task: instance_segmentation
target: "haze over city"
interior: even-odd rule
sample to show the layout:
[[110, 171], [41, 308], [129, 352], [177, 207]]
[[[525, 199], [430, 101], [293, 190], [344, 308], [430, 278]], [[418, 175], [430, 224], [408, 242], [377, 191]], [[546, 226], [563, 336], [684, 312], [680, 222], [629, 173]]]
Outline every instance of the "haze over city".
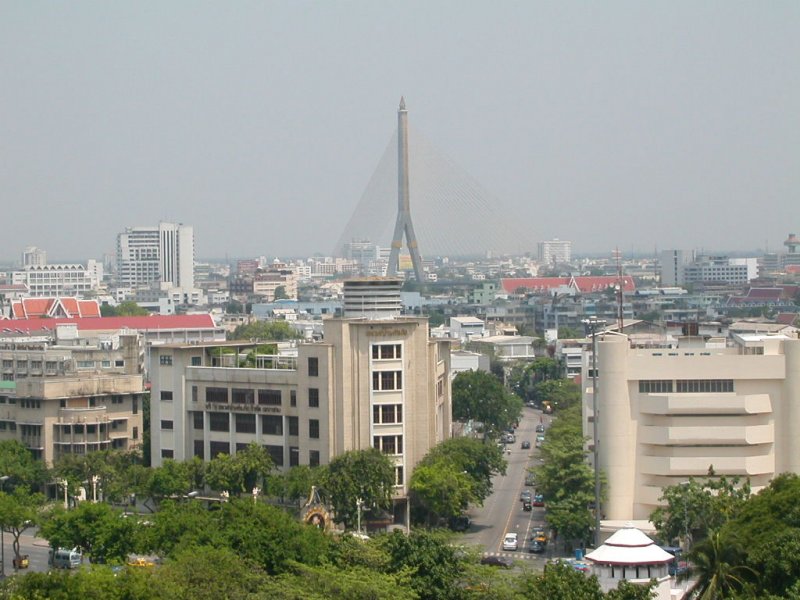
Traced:
[[[126, 227], [170, 221], [194, 225], [197, 257], [329, 254], [338, 240], [395, 132], [397, 103], [404, 94], [413, 127], [497, 199], [497, 209], [529, 231], [531, 252], [539, 239], [573, 239], [575, 252], [653, 252], [656, 248], [777, 249], [800, 222], [796, 208], [800, 138], [800, 4], [793, 2], [611, 3], [307, 2], [34, 3], [0, 2], [0, 128], [0, 185], [5, 223], [0, 260], [17, 260], [24, 245], [44, 246], [53, 260], [92, 258], [113, 250], [117, 234]], [[391, 221], [397, 197], [385, 199]]]

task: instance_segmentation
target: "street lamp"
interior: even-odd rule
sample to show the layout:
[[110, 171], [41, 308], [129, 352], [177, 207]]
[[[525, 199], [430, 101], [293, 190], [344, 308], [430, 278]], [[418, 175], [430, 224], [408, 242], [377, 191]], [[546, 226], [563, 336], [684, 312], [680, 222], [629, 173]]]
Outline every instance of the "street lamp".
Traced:
[[594, 502], [595, 518], [594, 547], [598, 548], [600, 544], [600, 522], [601, 518], [600, 509], [600, 477], [599, 454], [599, 435], [598, 424], [599, 420], [598, 399], [597, 374], [597, 328], [606, 324], [605, 320], [599, 319], [595, 316], [589, 318], [582, 320], [582, 323], [589, 328], [592, 338], [592, 399], [593, 421], [593, 445], [594, 479], [595, 494]]
[[93, 502], [96, 503], [97, 501], [97, 488], [99, 480], [100, 479], [98, 475], [92, 475], [91, 479], [93, 496]]
[[[0, 578], [4, 578], [5, 576], [4, 544], [4, 523], [0, 527]], [[4, 485], [6, 481], [11, 477], [7, 475], [3, 475], [5, 476], [0, 476], [0, 491], [4, 492]]]
[[68, 502], [68, 481], [65, 479], [61, 479], [57, 482], [64, 487], [64, 507], [67, 511], [69, 507]]

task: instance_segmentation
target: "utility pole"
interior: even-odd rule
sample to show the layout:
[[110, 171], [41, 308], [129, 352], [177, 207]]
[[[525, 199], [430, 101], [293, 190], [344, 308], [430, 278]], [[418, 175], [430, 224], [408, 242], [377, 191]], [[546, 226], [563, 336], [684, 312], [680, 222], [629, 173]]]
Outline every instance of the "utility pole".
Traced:
[[593, 316], [582, 321], [590, 330], [592, 338], [592, 411], [593, 437], [594, 487], [594, 505], [595, 518], [594, 547], [598, 548], [600, 544], [600, 527], [601, 515], [600, 498], [601, 494], [600, 477], [599, 452], [599, 432], [598, 425], [599, 419], [597, 373], [597, 327], [605, 325], [605, 321]]

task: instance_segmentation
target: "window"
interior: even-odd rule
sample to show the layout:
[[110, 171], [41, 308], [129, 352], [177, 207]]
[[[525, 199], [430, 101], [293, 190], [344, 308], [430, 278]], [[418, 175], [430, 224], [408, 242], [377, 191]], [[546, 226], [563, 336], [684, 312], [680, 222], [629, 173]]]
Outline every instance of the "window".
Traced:
[[283, 417], [279, 415], [262, 415], [262, 433], [265, 435], [283, 435]]
[[256, 434], [256, 414], [236, 414], [235, 419], [236, 433], [245, 433]]
[[639, 380], [639, 393], [673, 393], [673, 380]]
[[283, 446], [273, 445], [264, 445], [265, 448], [269, 454], [275, 466], [280, 467], [284, 466], [284, 450]]
[[230, 427], [229, 418], [229, 414], [224, 412], [209, 412], [209, 428], [211, 431], [228, 432]]
[[290, 406], [295, 407], [297, 406], [297, 395], [296, 390], [291, 390], [290, 393]]
[[191, 359], [191, 366], [201, 366], [202, 362], [202, 357], [200, 356], [192, 356]]
[[204, 423], [203, 412], [199, 411], [192, 411], [193, 427], [196, 430], [204, 430]]
[[174, 451], [170, 449], [162, 449], [161, 452], [161, 458], [164, 459], [174, 459]]
[[393, 424], [402, 423], [402, 404], [388, 404], [386, 405], [373, 405], [373, 424]]
[[319, 388], [309, 388], [308, 393], [308, 406], [314, 408], [319, 407]]
[[5, 359], [2, 361], [2, 365], [4, 369], [12, 369], [13, 367], [13, 360]]
[[173, 421], [171, 420], [161, 420], [161, 429], [164, 430], [173, 430]]
[[192, 386], [191, 395], [192, 402], [197, 402], [198, 400], [198, 386]]
[[281, 406], [282, 403], [281, 390], [268, 390], [258, 389], [258, 404], [264, 406]]
[[91, 361], [86, 360], [82, 361], [77, 361], [77, 368], [80, 369], [93, 369], [95, 366], [95, 361]]
[[372, 388], [374, 391], [397, 390], [402, 390], [402, 371], [374, 371], [372, 375]]
[[290, 467], [299, 465], [299, 447], [289, 447], [289, 465]]
[[309, 467], [315, 467], [319, 466], [320, 462], [320, 452], [317, 450], [309, 450]]
[[115, 360], [115, 367], [122, 368], [120, 367], [124, 367], [125, 363], [125, 361], [121, 359], [117, 360]]
[[[42, 368], [42, 362], [43, 361], [39, 360], [38, 361], [34, 360], [35, 361], [31, 361], [30, 366], [32, 370], [41, 370]], [[106, 364], [105, 363], [109, 361], [103, 361], [103, 365], [105, 368]]]
[[173, 363], [173, 359], [172, 355], [162, 354], [159, 357], [159, 361], [160, 365], [165, 366], [171, 366]]
[[138, 427], [136, 426], [134, 426], [132, 432], [132, 439], [137, 440], [138, 440]]
[[220, 454], [230, 454], [230, 447], [229, 442], [211, 441], [210, 444], [210, 452], [211, 458], [216, 458]]
[[196, 456], [203, 460], [205, 459], [204, 444], [203, 440], [195, 440], [193, 446], [194, 444], [194, 456]]
[[314, 439], [319, 439], [320, 435], [319, 424], [319, 420], [315, 419], [309, 419], [309, 438]]
[[205, 389], [206, 393], [206, 403], [228, 403], [228, 388], [209, 387]]
[[395, 481], [394, 486], [402, 486], [404, 483], [404, 470], [403, 466], [395, 466]]
[[372, 360], [383, 360], [398, 359], [402, 357], [401, 352], [401, 344], [376, 344], [372, 346]]
[[677, 380], [677, 393], [728, 393], [734, 391], [734, 384], [733, 380]]
[[287, 417], [288, 421], [289, 435], [292, 436], [299, 436], [299, 421], [298, 417], [294, 417], [290, 416], [291, 417]]
[[171, 391], [161, 391], [160, 394], [160, 399], [163, 401], [172, 401], [173, 399], [173, 392]]
[[254, 404], [254, 398], [255, 394], [254, 390], [247, 389], [232, 388], [232, 403], [237, 404], [245, 404], [250, 405]]
[[403, 453], [402, 442], [403, 444], [403, 435], [388, 435], [384, 436], [373, 436], [373, 447], [381, 451], [386, 454], [390, 454], [394, 455]]
[[319, 359], [316, 357], [308, 357], [308, 375], [311, 376], [315, 376], [315, 377], [319, 375]]
[[138, 397], [133, 395], [132, 400], [132, 414], [138, 414]]

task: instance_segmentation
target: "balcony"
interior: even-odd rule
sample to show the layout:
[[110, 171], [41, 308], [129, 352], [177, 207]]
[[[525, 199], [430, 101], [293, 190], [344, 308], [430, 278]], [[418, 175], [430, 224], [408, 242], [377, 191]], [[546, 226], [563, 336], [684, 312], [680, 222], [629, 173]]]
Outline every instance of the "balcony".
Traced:
[[674, 456], [643, 456], [640, 460], [640, 469], [643, 474], [677, 477], [702, 477], [707, 475], [709, 466], [713, 466], [716, 474], [735, 475], [746, 477], [773, 473], [775, 468], [774, 455], [765, 455], [749, 456], [751, 448], [725, 448], [727, 455], [678, 457]]
[[773, 424], [755, 425], [748, 425], [744, 424], [739, 425], [721, 426], [670, 426], [666, 427], [658, 426], [644, 426], [640, 428], [639, 443], [666, 446], [729, 445], [738, 446], [774, 443], [774, 428]]

